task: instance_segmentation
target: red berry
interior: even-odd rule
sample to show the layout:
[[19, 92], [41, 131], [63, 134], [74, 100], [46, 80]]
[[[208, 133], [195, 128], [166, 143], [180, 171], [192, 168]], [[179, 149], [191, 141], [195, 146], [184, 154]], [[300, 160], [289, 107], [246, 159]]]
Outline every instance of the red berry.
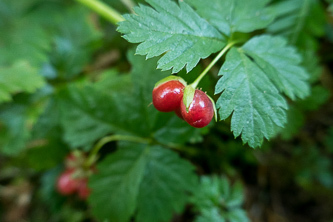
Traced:
[[163, 83], [159, 85], [154, 88], [152, 93], [153, 97], [153, 103], [156, 109], [162, 112], [170, 112], [176, 110], [180, 105], [183, 95], [183, 91], [185, 87], [184, 84], [177, 80], [171, 80]]
[[210, 99], [203, 91], [199, 90], [195, 90], [195, 92], [193, 100], [189, 107], [188, 111], [187, 113], [185, 105], [182, 99], [181, 104], [181, 113], [184, 120], [192, 126], [197, 128], [201, 128], [209, 124], [212, 119], [214, 115], [214, 108], [211, 100]]
[[57, 181], [57, 182], [56, 186], [59, 193], [64, 195], [68, 195], [73, 193], [77, 190], [78, 186], [78, 181], [74, 178], [72, 177], [74, 170], [67, 170], [61, 174]]
[[184, 119], [182, 116], [180, 106], [175, 110], [176, 115], [180, 118], [183, 119]]
[[88, 188], [87, 183], [88, 182], [87, 179], [82, 179], [79, 181], [78, 190], [78, 197], [79, 195], [80, 199], [84, 200], [88, 198], [86, 197], [88, 197], [90, 193], [90, 189]]

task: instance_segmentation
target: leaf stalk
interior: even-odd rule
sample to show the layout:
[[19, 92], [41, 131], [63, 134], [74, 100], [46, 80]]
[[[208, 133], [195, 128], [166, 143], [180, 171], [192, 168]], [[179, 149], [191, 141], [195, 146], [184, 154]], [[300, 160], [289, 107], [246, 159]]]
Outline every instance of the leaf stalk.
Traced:
[[238, 42], [233, 41], [233, 42], [228, 43], [220, 52], [213, 60], [204, 70], [196, 79], [191, 85], [194, 89], [196, 89], [201, 80], [208, 72], [216, 63], [231, 47], [237, 43]]
[[124, 19], [122, 15], [114, 9], [106, 4], [97, 0], [75, 0], [77, 1], [93, 10], [94, 11], [107, 20], [116, 25], [119, 22], [124, 21]]

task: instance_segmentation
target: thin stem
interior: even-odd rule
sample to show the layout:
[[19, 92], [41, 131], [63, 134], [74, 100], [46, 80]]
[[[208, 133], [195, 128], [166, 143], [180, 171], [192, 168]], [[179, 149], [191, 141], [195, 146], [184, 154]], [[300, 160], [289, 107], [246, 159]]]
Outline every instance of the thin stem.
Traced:
[[116, 24], [121, 21], [124, 21], [124, 19], [121, 14], [109, 6], [104, 3], [97, 0], [76, 0], [79, 2], [85, 5], [106, 19], [114, 24]]
[[126, 7], [133, 13], [134, 13], [133, 8], [135, 5], [135, 3], [131, 0], [121, 0]]
[[227, 44], [223, 49], [214, 59], [205, 69], [197, 78], [191, 85], [195, 90], [197, 86], [201, 80], [208, 72], [216, 63], [227, 51], [229, 49], [235, 44], [238, 42], [231, 42]]
[[110, 135], [112, 136], [107, 136], [98, 141], [98, 142], [94, 147], [90, 153], [87, 161], [87, 165], [89, 168], [94, 161], [95, 163], [96, 157], [100, 149], [107, 143], [114, 141], [126, 141], [140, 143], [150, 143], [151, 141], [151, 139], [134, 136], [126, 135]]

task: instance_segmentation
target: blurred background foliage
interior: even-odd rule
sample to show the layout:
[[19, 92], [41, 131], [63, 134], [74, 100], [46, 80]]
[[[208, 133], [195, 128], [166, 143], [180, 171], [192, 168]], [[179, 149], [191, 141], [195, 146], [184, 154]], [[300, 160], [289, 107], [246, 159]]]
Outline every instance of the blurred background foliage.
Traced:
[[[234, 139], [229, 128], [229, 121], [221, 122], [200, 130], [191, 128], [172, 115], [157, 113], [149, 104], [154, 83], [171, 73], [156, 71], [156, 59], [145, 61], [144, 57], [135, 56], [129, 44], [121, 38], [115, 27], [76, 2], [63, 0], [34, 0], [22, 1], [0, 0], [0, 221], [95, 221], [98, 215], [88, 205], [99, 201], [97, 196], [86, 203], [74, 198], [61, 197], [54, 189], [55, 180], [63, 168], [63, 158], [73, 149], [90, 151], [95, 143], [104, 136], [114, 132], [153, 138], [159, 146], [172, 148], [183, 158], [187, 159], [195, 166], [197, 174], [201, 176], [200, 185], [183, 212], [177, 212], [171, 221], [220, 221], [246, 221], [247, 216], [251, 221], [333, 221], [333, 105], [332, 101], [333, 79], [333, 3], [329, 1], [309, 0], [276, 0], [271, 3], [277, 18], [265, 31], [274, 35], [282, 35], [302, 53], [304, 66], [311, 74], [312, 94], [306, 99], [293, 104], [288, 112], [288, 124], [278, 137], [270, 141], [266, 141], [261, 149], [254, 150], [242, 144], [240, 138]], [[204, 78], [200, 86], [212, 96], [218, 70], [213, 68], [211, 74]], [[123, 0], [104, 1], [122, 13], [129, 13], [132, 2]], [[105, 164], [113, 160], [103, 159], [116, 150], [117, 144], [113, 142], [105, 145], [101, 151], [101, 158]], [[189, 74], [179, 73], [187, 80], [193, 80], [210, 61], [209, 57]]]

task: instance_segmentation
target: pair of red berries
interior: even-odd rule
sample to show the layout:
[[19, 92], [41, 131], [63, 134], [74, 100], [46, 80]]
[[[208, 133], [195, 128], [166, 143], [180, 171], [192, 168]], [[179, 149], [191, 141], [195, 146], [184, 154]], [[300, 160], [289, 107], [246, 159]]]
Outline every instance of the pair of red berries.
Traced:
[[174, 76], [170, 76], [158, 82], [155, 86], [152, 93], [153, 100], [153, 104], [158, 111], [165, 112], [170, 112], [174, 111], [179, 117], [183, 119], [192, 126], [197, 128], [201, 128], [207, 126], [211, 121], [214, 115], [214, 107], [213, 103], [209, 97], [203, 91], [196, 89], [194, 93], [193, 100], [187, 108], [183, 100], [184, 90], [187, 86], [186, 82], [182, 78]]
[[87, 185], [88, 179], [88, 172], [82, 168], [82, 165], [84, 161], [85, 157], [80, 154], [78, 155], [74, 153], [71, 153], [66, 157], [65, 162], [66, 169], [58, 178], [56, 184], [57, 191], [61, 194], [65, 196], [70, 195], [76, 193], [78, 194], [79, 198], [84, 200], [89, 196], [90, 192], [90, 190]]

